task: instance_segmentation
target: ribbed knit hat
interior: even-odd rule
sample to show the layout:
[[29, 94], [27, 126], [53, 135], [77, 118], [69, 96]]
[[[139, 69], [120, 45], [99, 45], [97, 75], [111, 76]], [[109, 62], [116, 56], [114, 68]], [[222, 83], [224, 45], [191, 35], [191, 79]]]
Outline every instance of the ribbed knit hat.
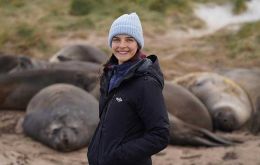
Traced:
[[136, 13], [132, 13], [130, 14], [124, 14], [117, 18], [112, 24], [109, 32], [108, 43], [111, 48], [112, 46], [112, 38], [117, 35], [121, 34], [125, 34], [133, 37], [137, 42], [142, 49], [144, 46], [144, 42], [142, 26], [139, 18], [137, 14]]

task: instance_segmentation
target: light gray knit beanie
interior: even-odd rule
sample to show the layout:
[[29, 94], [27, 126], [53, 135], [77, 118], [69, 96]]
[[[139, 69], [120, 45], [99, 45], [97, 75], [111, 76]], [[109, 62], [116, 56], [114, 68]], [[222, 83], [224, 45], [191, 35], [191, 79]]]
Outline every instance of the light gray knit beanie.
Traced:
[[133, 37], [137, 42], [142, 49], [144, 46], [144, 42], [142, 26], [139, 18], [137, 14], [136, 13], [132, 13], [130, 14], [124, 14], [117, 18], [112, 24], [109, 32], [108, 43], [111, 48], [112, 46], [112, 38], [117, 35], [121, 34], [125, 34]]

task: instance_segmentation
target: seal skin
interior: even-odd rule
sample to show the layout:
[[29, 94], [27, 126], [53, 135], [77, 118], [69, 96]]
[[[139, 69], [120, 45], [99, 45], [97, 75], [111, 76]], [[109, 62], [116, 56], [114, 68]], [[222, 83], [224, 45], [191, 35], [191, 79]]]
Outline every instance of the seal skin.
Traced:
[[206, 106], [212, 116], [214, 129], [218, 129], [224, 131], [228, 131], [228, 132], [239, 129], [247, 123], [250, 118], [253, 111], [251, 105], [250, 100], [246, 92], [238, 85], [232, 80], [222, 76], [215, 73], [202, 72], [200, 73], [192, 73], [179, 78], [174, 80], [179, 84], [185, 87], [201, 100]]
[[189, 146], [202, 146], [211, 147], [224, 146], [228, 146], [235, 145], [238, 141], [229, 140], [217, 135], [206, 129], [195, 126], [197, 125], [192, 125], [188, 123], [184, 122], [175, 116], [169, 113], [168, 114], [170, 125], [170, 139], [169, 143], [174, 145]]
[[258, 68], [249, 69], [243, 68], [223, 68], [225, 69], [221, 69], [217, 70], [218, 73], [227, 77], [231, 79], [241, 86], [247, 93], [249, 95], [252, 105], [254, 111], [251, 118], [250, 122], [248, 125], [249, 130], [254, 134], [258, 134], [260, 131], [260, 106], [260, 69]]
[[163, 91], [164, 98], [166, 106], [168, 113], [170, 124], [170, 144], [176, 145], [197, 146], [205, 146], [209, 147], [222, 146], [226, 146], [233, 145], [234, 143], [215, 134], [211, 132], [213, 129], [211, 117], [207, 109], [201, 101], [185, 88], [181, 86], [171, 82], [165, 80], [165, 85]]
[[167, 110], [170, 113], [184, 122], [212, 131], [213, 130], [213, 126], [210, 114], [205, 106], [199, 99], [186, 89], [183, 87], [177, 84], [168, 81], [168, 83], [166, 80], [165, 85], [163, 91], [164, 98]]
[[26, 69], [32, 68], [33, 65], [31, 59], [29, 57], [18, 55], [20, 56], [8, 55], [2, 55], [1, 53], [0, 58], [0, 74], [6, 74], [23, 70], [28, 70]]
[[21, 72], [16, 72], [11, 74], [5, 75], [0, 75], [0, 109], [19, 110], [25, 110], [31, 98], [38, 92], [42, 89], [50, 85], [58, 83], [62, 83], [71, 84], [79, 87], [89, 92], [93, 90], [97, 83], [98, 79], [98, 75], [94, 73], [90, 73], [86, 71], [82, 70], [58, 69], [39, 69], [35, 70], [28, 70]]
[[84, 45], [77, 44], [73, 45], [70, 45], [63, 48], [55, 54], [48, 60], [51, 62], [61, 62], [74, 60], [79, 61], [86, 61], [101, 64], [105, 63], [107, 59], [107, 55], [103, 52], [97, 48], [89, 45]]
[[61, 63], [51, 63], [46, 67], [49, 69], [59, 69], [76, 70], [80, 70], [85, 71], [91, 73], [100, 74], [102, 66], [99, 64], [90, 62], [82, 61], [65, 61]]
[[79, 149], [87, 146], [97, 126], [99, 120], [98, 115], [98, 101], [91, 95], [80, 88], [67, 84], [55, 84], [45, 88], [35, 95], [29, 103], [26, 111], [26, 115], [22, 124], [23, 130], [25, 134], [42, 143], [58, 151], [67, 152]]

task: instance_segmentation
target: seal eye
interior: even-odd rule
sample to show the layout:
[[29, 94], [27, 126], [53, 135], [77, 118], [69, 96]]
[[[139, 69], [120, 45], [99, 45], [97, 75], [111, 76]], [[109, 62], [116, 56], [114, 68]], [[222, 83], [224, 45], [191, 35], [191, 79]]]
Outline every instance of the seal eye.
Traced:
[[53, 135], [57, 135], [60, 131], [60, 128], [56, 128], [54, 129], [53, 129], [52, 133]]
[[73, 128], [72, 126], [71, 130], [76, 134], [78, 134], [78, 132], [77, 128]]
[[200, 80], [196, 81], [195, 86], [201, 86], [209, 81], [207, 80], [203, 79], [205, 80]]

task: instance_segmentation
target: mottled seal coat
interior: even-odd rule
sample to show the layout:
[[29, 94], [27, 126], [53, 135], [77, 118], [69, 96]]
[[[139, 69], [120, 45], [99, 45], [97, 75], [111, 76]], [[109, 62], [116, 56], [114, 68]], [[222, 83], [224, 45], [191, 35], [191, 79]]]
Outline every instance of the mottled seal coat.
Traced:
[[179, 78], [175, 80], [175, 82], [185, 87], [191, 91], [195, 95], [205, 104], [211, 115], [213, 119], [213, 124], [215, 129], [219, 129], [225, 131], [232, 131], [241, 128], [250, 118], [253, 111], [251, 105], [249, 98], [246, 92], [238, 85], [233, 81], [227, 78], [214, 73], [204, 72], [199, 73], [192, 73]]
[[79, 88], [72, 85], [64, 84], [56, 84], [45, 88], [35, 95], [29, 103], [26, 111], [26, 115], [22, 124], [24, 133], [29, 136], [36, 140], [41, 142], [46, 145], [54, 149], [65, 152], [71, 151], [82, 148], [88, 144], [92, 136], [97, 125], [99, 120], [98, 115], [98, 101], [94, 97], [83, 90]]
[[53, 84], [59, 83], [63, 83], [72, 84], [76, 86], [80, 87], [90, 92], [94, 89], [97, 83], [98, 79], [98, 75], [94, 73], [94, 74], [88, 72], [83, 70], [58, 69], [38, 69], [36, 70], [28, 70], [21, 72], [16, 72], [11, 74], [5, 75], [0, 76], [0, 109], [5, 109], [24, 110], [30, 100], [37, 92], [46, 87]]
[[211, 117], [207, 109], [203, 103], [195, 96], [193, 94], [183, 87], [174, 83], [168, 81], [168, 83], [166, 80], [165, 85], [163, 91], [164, 98], [167, 110], [170, 113], [176, 117], [187, 123], [212, 131], [213, 127]]
[[259, 133], [260, 131], [260, 107], [259, 109], [260, 101], [260, 68], [249, 69], [243, 68], [232, 68], [226, 69], [228, 68], [224, 69], [221, 69], [217, 71], [219, 73], [231, 79], [241, 86], [247, 92], [250, 97], [254, 111], [254, 115], [253, 113], [250, 125], [252, 127], [251, 130], [254, 133]]
[[52, 57], [51, 57], [49, 61], [52, 62], [60, 62], [73, 60], [82, 61], [86, 61], [100, 64], [105, 63], [108, 57], [107, 56], [104, 52], [95, 47], [88, 45], [74, 44], [76, 45], [70, 45], [63, 48], [59, 51]]

